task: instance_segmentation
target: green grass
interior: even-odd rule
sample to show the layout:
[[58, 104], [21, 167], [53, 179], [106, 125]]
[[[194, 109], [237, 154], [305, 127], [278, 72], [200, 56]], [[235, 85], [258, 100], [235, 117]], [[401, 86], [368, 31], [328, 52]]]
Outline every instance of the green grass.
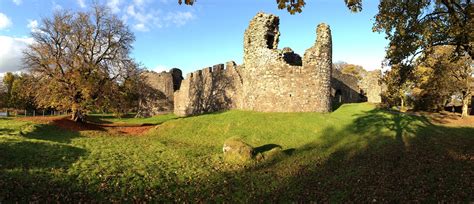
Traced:
[[[149, 119], [116, 119], [104, 116], [98, 118], [103, 121], [139, 124], [146, 123], [160, 124], [144, 136], [119, 136], [97, 131], [69, 132], [47, 125], [35, 124], [7, 119], [0, 119], [0, 202], [15, 201], [130, 201], [185, 202], [250, 202], [301, 201], [354, 202], [459, 201], [464, 202], [473, 201], [473, 184], [474, 128], [437, 126], [422, 117], [391, 113], [376, 109], [371, 104], [345, 104], [331, 114], [305, 113], [263, 113], [243, 111], [234, 111], [184, 118], [177, 118], [171, 115], [159, 116]], [[224, 162], [222, 148], [224, 141], [231, 137], [239, 137], [265, 155], [280, 146], [282, 154], [240, 166]]]
[[104, 124], [111, 123], [128, 124], [137, 125], [141, 125], [145, 124], [156, 125], [163, 123], [163, 122], [177, 118], [175, 115], [171, 114], [162, 115], [146, 118], [134, 118], [133, 116], [118, 118], [113, 116], [113, 114], [92, 114], [88, 116], [88, 120], [97, 123], [106, 123]]

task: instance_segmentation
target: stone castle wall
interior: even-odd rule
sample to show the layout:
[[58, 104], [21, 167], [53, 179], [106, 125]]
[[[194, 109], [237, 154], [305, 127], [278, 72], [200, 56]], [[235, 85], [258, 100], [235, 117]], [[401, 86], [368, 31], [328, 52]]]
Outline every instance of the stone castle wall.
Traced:
[[331, 102], [330, 95], [332, 59], [332, 45], [330, 29], [326, 24], [319, 25], [317, 29], [318, 36], [314, 46], [308, 49], [305, 54], [303, 60], [289, 48], [278, 50], [279, 32], [279, 17], [269, 14], [259, 13], [251, 21], [244, 35], [244, 64], [238, 67], [232, 62], [224, 70], [223, 65], [217, 65], [212, 69], [208, 68], [189, 74], [183, 82], [180, 90], [175, 93], [175, 115], [185, 116], [230, 109], [238, 109], [268, 112], [331, 112]]
[[228, 62], [224, 68], [224, 64], [220, 64], [200, 70], [188, 74], [185, 80], [182, 81], [180, 90], [176, 91], [174, 95], [174, 114], [181, 116], [194, 115], [224, 110], [235, 109], [240, 107], [241, 101], [240, 92], [241, 94], [241, 78], [238, 72], [239, 70], [234, 62]]
[[369, 71], [365, 77], [361, 80], [360, 85], [366, 96], [369, 103], [381, 103], [381, 96], [383, 85], [382, 87], [381, 80], [382, 74], [380, 70], [376, 70], [372, 71]]
[[182, 71], [176, 68], [172, 68], [169, 72], [163, 72], [159, 73], [151, 71], [146, 71], [141, 74], [141, 76], [145, 81], [147, 85], [146, 89], [152, 89], [150, 90], [144, 90], [142, 91], [148, 94], [144, 95], [146, 96], [139, 99], [139, 106], [138, 115], [146, 117], [163, 113], [172, 112], [174, 109], [174, 94], [175, 90], [179, 89], [181, 84], [182, 76]]
[[360, 102], [367, 101], [367, 99], [359, 85], [359, 80], [354, 76], [348, 74], [344, 74], [340, 71], [336, 69], [333, 69], [331, 84], [332, 89], [331, 91], [331, 95], [334, 103], [355, 103]]
[[[253, 18], [245, 32], [244, 39], [244, 67], [242, 71], [244, 77], [243, 90], [243, 109], [268, 112], [329, 112], [331, 108], [329, 97], [330, 97], [330, 84], [332, 60], [332, 52], [331, 37], [329, 26], [322, 24], [318, 26], [318, 37], [314, 46], [307, 50], [302, 61], [302, 66], [292, 65], [296, 63], [287, 60], [293, 58], [302, 59], [287, 48], [283, 50], [277, 49], [280, 34], [278, 30], [279, 20], [278, 16], [260, 13]], [[289, 53], [294, 57], [287, 57]]]
[[[244, 35], [244, 51], [243, 64], [238, 66], [233, 62], [216, 65], [187, 74], [186, 78], [181, 81], [181, 72], [172, 71], [168, 73], [157, 74], [147, 77], [162, 81], [160, 82], [149, 81], [151, 85], [165, 95], [166, 100], [162, 100], [163, 110], [173, 109], [175, 114], [179, 116], [187, 116], [232, 109], [249, 110], [267, 112], [331, 112], [333, 102], [339, 103], [358, 102], [363, 101], [358, 80], [352, 76], [343, 74], [336, 70], [332, 70], [332, 45], [331, 32], [329, 26], [325, 24], [318, 25], [316, 31], [316, 40], [313, 46], [306, 50], [303, 57], [295, 53], [289, 48], [278, 49], [279, 35], [279, 18], [272, 14], [258, 13], [251, 21]], [[368, 86], [364, 87], [370, 92], [370, 100], [376, 101], [376, 88], [369, 85], [376, 79], [371, 79], [364, 82]]]

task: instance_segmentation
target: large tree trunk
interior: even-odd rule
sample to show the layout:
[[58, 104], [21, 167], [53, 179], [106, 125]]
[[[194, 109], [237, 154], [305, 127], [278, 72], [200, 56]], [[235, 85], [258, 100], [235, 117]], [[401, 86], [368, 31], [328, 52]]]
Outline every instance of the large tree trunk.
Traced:
[[405, 110], [405, 102], [402, 96], [401, 98], [401, 103], [400, 112], [404, 112]]
[[71, 120], [72, 120], [78, 123], [85, 123], [86, 121], [86, 117], [82, 110], [79, 107], [78, 109], [78, 105], [73, 105], [72, 107], [72, 111]]
[[462, 105], [462, 112], [461, 117], [463, 118], [468, 117], [468, 108], [469, 100], [471, 97], [471, 95], [469, 91], [465, 92], [463, 92]]

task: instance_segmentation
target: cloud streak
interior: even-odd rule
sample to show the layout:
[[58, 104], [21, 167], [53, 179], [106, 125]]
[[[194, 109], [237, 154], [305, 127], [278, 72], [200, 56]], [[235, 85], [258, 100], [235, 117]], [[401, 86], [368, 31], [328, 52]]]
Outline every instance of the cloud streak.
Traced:
[[85, 0], [77, 0], [78, 5], [82, 8], [86, 8], [87, 5], [85, 4]]
[[167, 1], [154, 2], [150, 0], [134, 0], [127, 4], [125, 2], [122, 6], [122, 2], [120, 0], [113, 0], [108, 2], [108, 7], [115, 13], [121, 15], [123, 20], [128, 24], [135, 30], [141, 32], [146, 32], [151, 30], [155, 28], [161, 28], [173, 26], [180, 27], [186, 25], [190, 21], [196, 18], [196, 17], [192, 11], [182, 12], [184, 11], [174, 11], [164, 12], [159, 9], [153, 9], [157, 7], [149, 4], [155, 3], [162, 4], [167, 4]]
[[22, 3], [22, 0], [12, 0], [12, 2], [18, 6], [19, 5]]

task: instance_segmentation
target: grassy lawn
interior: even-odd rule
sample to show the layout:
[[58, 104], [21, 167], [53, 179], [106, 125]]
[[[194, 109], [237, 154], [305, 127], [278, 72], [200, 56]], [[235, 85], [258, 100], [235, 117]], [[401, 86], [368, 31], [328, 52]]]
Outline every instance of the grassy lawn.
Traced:
[[[141, 136], [113, 135], [99, 131], [65, 131], [54, 126], [10, 119], [0, 119], [0, 202], [15, 201], [91, 201], [139, 201], [206, 202], [210, 201], [228, 202], [319, 201], [337, 202], [346, 201], [355, 202], [458, 201], [465, 202], [474, 201], [474, 159], [474, 127], [450, 127], [434, 125], [424, 117], [384, 112], [364, 103], [360, 104], [345, 104], [331, 114], [305, 113], [263, 113], [243, 111], [232, 111], [178, 119], [171, 114], [145, 119], [118, 119], [102, 115], [94, 116], [96, 121], [106, 123], [119, 122], [127, 124], [159, 124]], [[223, 161], [222, 146], [226, 138], [238, 136], [264, 154], [274, 147], [281, 146], [283, 150], [278, 154], [265, 157], [261, 160], [243, 165], [228, 164]]]
[[88, 120], [89, 120], [96, 123], [103, 124], [113, 123], [120, 124], [142, 125], [158, 125], [164, 122], [177, 118], [177, 117], [172, 114], [161, 115], [147, 118], [135, 118], [131, 116], [129, 117], [118, 118], [113, 116], [112, 114], [93, 114], [88, 116]]

